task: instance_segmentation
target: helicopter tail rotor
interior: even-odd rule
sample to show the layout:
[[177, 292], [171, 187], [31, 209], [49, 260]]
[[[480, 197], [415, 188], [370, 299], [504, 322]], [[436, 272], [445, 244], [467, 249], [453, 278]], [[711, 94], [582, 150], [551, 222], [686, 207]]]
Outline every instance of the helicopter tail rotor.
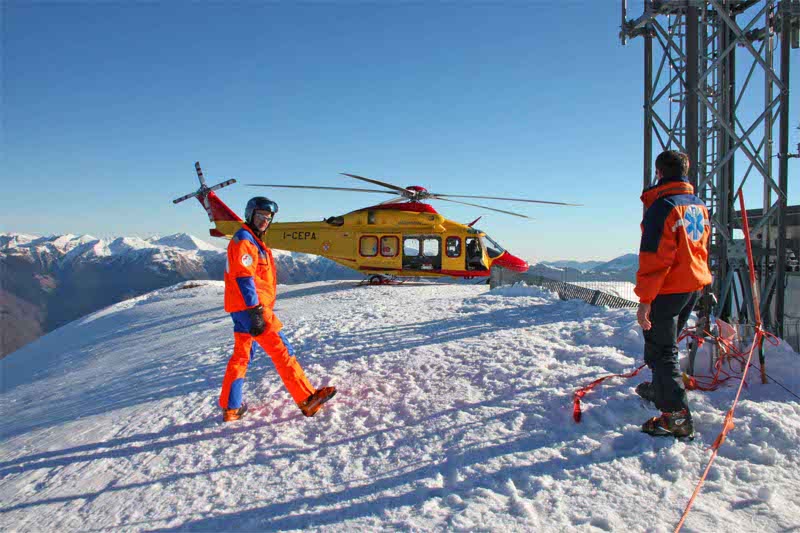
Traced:
[[205, 180], [200, 164], [196, 161], [195, 168], [200, 184], [200, 188], [196, 191], [173, 200], [174, 205], [191, 198], [197, 198], [207, 213], [210, 221], [215, 227], [209, 230], [210, 235], [216, 237], [228, 237], [234, 233], [241, 225], [241, 219], [225, 204], [219, 199], [214, 191], [230, 185], [237, 182], [235, 179], [230, 179], [217, 184], [211, 187], [207, 186]]
[[190, 193], [173, 200], [174, 205], [175, 204], [179, 203], [191, 198], [195, 197], [203, 203], [204, 203], [204, 199], [209, 193], [230, 185], [236, 183], [236, 179], [230, 179], [217, 184], [211, 187], [207, 187], [205, 180], [199, 161], [195, 163], [195, 168], [201, 187], [193, 193]]

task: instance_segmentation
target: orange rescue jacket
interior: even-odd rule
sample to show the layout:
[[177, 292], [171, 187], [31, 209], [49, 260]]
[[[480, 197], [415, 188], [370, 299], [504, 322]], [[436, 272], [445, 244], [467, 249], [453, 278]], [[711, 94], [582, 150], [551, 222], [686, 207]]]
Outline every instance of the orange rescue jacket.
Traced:
[[711, 283], [712, 279], [708, 266], [708, 245], [710, 234], [710, 225], [708, 212], [702, 200], [694, 195], [693, 187], [686, 178], [661, 179], [655, 186], [644, 191], [641, 197], [646, 209], [641, 226], [642, 234], [635, 292], [643, 303], [650, 303], [659, 294], [671, 294], [697, 291]]
[[225, 287], [224, 307], [226, 312], [233, 313], [245, 310], [262, 304], [265, 311], [265, 318], [268, 331], [278, 331], [283, 327], [273, 312], [276, 296], [277, 274], [271, 250], [245, 225], [232, 236], [228, 246], [226, 270], [224, 275]]

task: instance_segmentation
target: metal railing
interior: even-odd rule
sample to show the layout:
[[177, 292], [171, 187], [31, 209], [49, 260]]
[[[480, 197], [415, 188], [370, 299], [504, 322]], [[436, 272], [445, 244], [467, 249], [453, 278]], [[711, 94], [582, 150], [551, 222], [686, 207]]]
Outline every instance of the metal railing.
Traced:
[[[493, 268], [491, 273], [490, 284], [492, 288], [504, 285], [508, 285], [522, 281], [530, 285], [534, 285], [546, 288], [558, 294], [561, 300], [580, 299], [592, 305], [614, 308], [633, 308], [638, 306], [638, 302], [627, 298], [586, 286], [576, 284], [552, 279], [540, 274], [522, 273], [517, 273], [498, 268]], [[629, 283], [627, 282], [604, 282], [597, 283]]]
[[795, 352], [800, 353], [800, 319], [791, 319], [787, 317], [784, 323], [784, 339], [792, 348]]

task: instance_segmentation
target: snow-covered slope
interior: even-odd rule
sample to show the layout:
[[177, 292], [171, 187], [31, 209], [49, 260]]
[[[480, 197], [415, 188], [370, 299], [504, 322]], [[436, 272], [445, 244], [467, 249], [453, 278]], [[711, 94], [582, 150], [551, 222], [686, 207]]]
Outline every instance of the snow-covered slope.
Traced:
[[[692, 444], [642, 435], [637, 426], [654, 412], [643, 408], [632, 392], [639, 379], [611, 383], [586, 397], [583, 423], [571, 421], [572, 392], [601, 375], [637, 367], [643, 342], [632, 310], [609, 311], [576, 301], [562, 302], [539, 289], [514, 287], [488, 291], [485, 286], [417, 284], [383, 287], [354, 287], [352, 282], [324, 282], [280, 287], [277, 311], [313, 384], [338, 386], [340, 394], [314, 418], [304, 419], [281, 385], [267, 356], [259, 350], [251, 365], [245, 390], [253, 411], [243, 421], [223, 425], [215, 402], [232, 341], [230, 318], [221, 310], [221, 282], [189, 282], [116, 304], [56, 330], [2, 360], [2, 439], [0, 443], [0, 531], [181, 530], [247, 531], [312, 530], [672, 531], [703, 469], [735, 389], [690, 394], [699, 435]], [[686, 524], [686, 531], [788, 531], [800, 526], [800, 402], [776, 385], [752, 382], [737, 410], [736, 423]], [[799, 356], [782, 346], [766, 353], [770, 372], [797, 393]]]

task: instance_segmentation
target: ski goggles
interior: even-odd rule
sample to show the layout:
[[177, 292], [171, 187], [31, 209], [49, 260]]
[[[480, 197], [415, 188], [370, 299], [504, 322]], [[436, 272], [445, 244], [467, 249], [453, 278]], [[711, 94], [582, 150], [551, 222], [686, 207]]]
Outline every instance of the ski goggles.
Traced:
[[257, 224], [263, 222], [271, 222], [273, 218], [273, 213], [265, 211], [256, 211], [253, 216], [253, 222]]

